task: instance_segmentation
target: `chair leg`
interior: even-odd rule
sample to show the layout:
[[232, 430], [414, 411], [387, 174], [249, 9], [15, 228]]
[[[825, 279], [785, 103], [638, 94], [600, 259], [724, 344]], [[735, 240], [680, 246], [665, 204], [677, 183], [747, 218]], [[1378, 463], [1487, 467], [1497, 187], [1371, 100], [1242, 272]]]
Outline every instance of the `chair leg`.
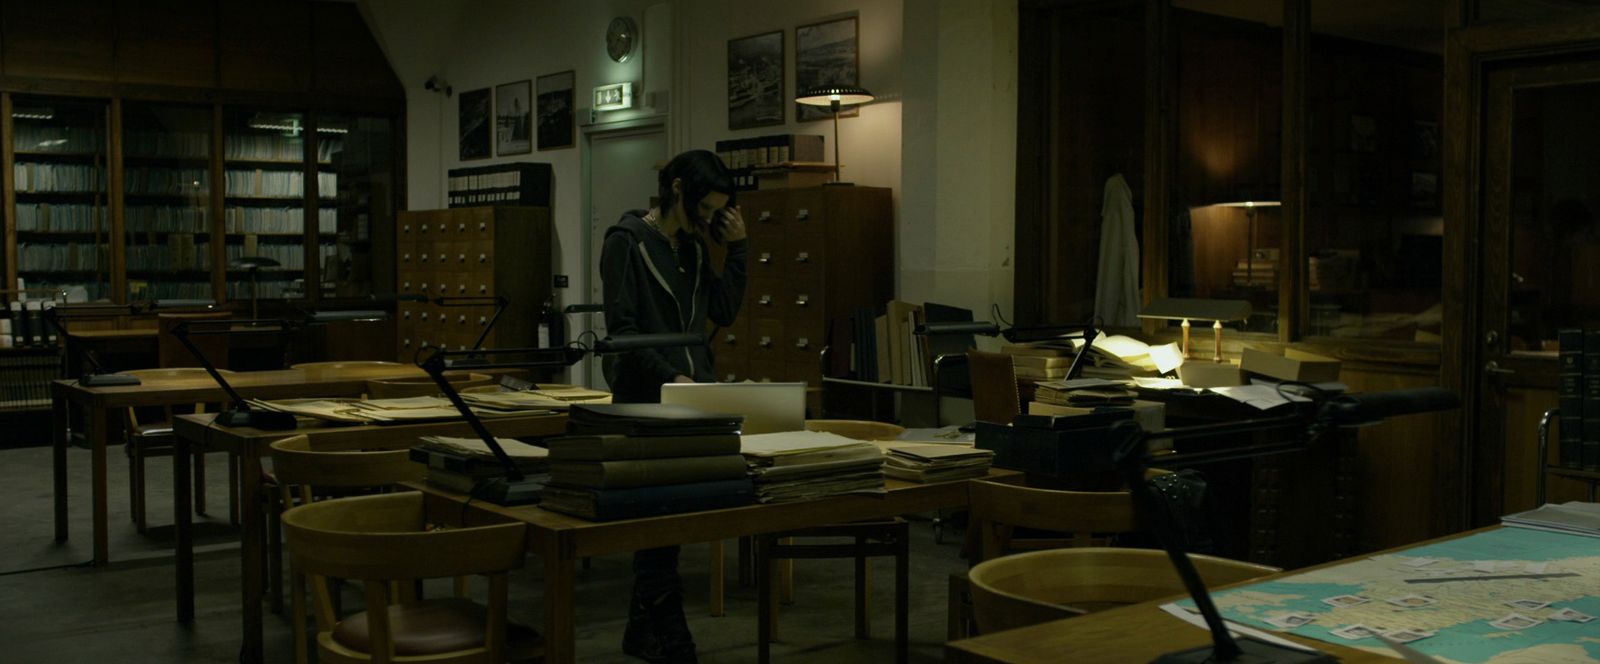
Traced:
[[269, 491], [266, 498], [267, 502], [265, 506], [268, 520], [267, 559], [268, 586], [270, 590], [270, 610], [275, 614], [281, 614], [283, 610], [283, 580], [281, 516], [284, 509], [278, 498], [274, 496], [274, 492]]
[[770, 643], [775, 638], [776, 600], [773, 590], [773, 572], [774, 562], [768, 558], [765, 543], [775, 541], [769, 538], [765, 538], [754, 543], [754, 565], [756, 578], [758, 611], [758, 664], [770, 664]]
[[895, 585], [896, 589], [896, 664], [907, 664], [909, 656], [909, 526], [903, 523], [896, 536], [897, 550], [895, 555], [896, 571]]
[[295, 657], [296, 664], [307, 664], [308, 655], [307, 650], [308, 646], [306, 630], [305, 595], [304, 580], [292, 563], [290, 568], [291, 600], [291, 621], [296, 652]]
[[[859, 639], [870, 639], [870, 568], [867, 557], [863, 555], [857, 555], [854, 560], [855, 566], [855, 589], [854, 598], [855, 620], [855, 636]], [[866, 537], [858, 536], [854, 539], [858, 550], [866, 544]]]
[[145, 486], [144, 482], [145, 474], [145, 468], [143, 450], [136, 448], [131, 458], [132, 470], [130, 478], [130, 483], [133, 492], [130, 510], [137, 532], [144, 534], [147, 530], [145, 503]]
[[710, 615], [714, 617], [721, 617], [725, 615], [724, 595], [724, 541], [716, 540], [708, 543], [709, 573], [708, 603]]
[[206, 492], [205, 456], [203, 448], [196, 447], [193, 452], [193, 471], [194, 510], [197, 515], [207, 515]]

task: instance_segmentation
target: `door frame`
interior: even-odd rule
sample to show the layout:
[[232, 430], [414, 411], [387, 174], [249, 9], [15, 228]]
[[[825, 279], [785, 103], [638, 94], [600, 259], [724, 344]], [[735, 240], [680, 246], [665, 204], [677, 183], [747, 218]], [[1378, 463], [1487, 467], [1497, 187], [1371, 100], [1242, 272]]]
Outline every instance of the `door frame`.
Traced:
[[[582, 245], [580, 253], [584, 267], [579, 300], [589, 302], [593, 286], [591, 279], [597, 270], [598, 257], [593, 251], [594, 238], [593, 211], [591, 204], [593, 176], [593, 142], [597, 139], [613, 139], [635, 134], [661, 133], [667, 140], [669, 155], [672, 149], [668, 130], [668, 114], [659, 114], [617, 121], [582, 125], [581, 167], [582, 171], [581, 200]], [[587, 357], [571, 369], [568, 377], [575, 382], [592, 387], [594, 372], [591, 359]], [[569, 342], [574, 339], [572, 331], [578, 327], [574, 319], [568, 319]], [[565, 304], [574, 304], [572, 295], [562, 298]], [[584, 320], [582, 327], [588, 329], [588, 323]], [[577, 290], [569, 286], [568, 293]]]
[[[1485, 159], [1488, 143], [1487, 108], [1490, 70], [1522, 64], [1532, 65], [1559, 56], [1578, 56], [1600, 60], [1600, 11], [1586, 11], [1564, 16], [1559, 20], [1485, 25], [1450, 30], [1446, 39], [1444, 141], [1444, 252], [1443, 313], [1445, 334], [1441, 346], [1441, 385], [1463, 396], [1459, 417], [1446, 418], [1442, 440], [1462, 442], [1441, 447], [1440, 466], [1458, 471], [1441, 473], [1435, 491], [1442, 504], [1458, 507], [1438, 512], [1437, 530], [1450, 533], [1493, 522], [1501, 514], [1500, 474], [1505, 460], [1504, 414], [1479, 400], [1486, 386], [1484, 363], [1502, 352], [1498, 345], [1506, 343], [1504, 330], [1493, 327], [1503, 322], [1504, 294], [1491, 305], [1487, 288], [1506, 283], [1508, 264], [1491, 262], [1485, 246], [1495, 228], [1486, 215], [1489, 188], [1506, 185], [1495, 180]], [[1492, 345], [1484, 339], [1488, 330], [1495, 330], [1501, 338]]]

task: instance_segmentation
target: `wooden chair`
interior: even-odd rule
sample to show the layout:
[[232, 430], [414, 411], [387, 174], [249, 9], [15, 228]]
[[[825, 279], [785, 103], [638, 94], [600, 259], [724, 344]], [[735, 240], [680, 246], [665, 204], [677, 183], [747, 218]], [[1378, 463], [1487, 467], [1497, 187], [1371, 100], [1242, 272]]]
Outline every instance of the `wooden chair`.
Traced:
[[280, 522], [282, 513], [295, 505], [312, 503], [318, 493], [341, 492], [386, 488], [407, 481], [419, 481], [425, 478], [425, 467], [410, 460], [407, 449], [375, 451], [313, 451], [306, 435], [297, 435], [275, 441], [269, 446], [273, 469], [268, 481], [279, 489], [275, 498], [270, 491], [264, 493], [271, 503], [265, 505], [269, 526], [268, 547], [267, 551], [269, 582], [273, 611], [280, 611], [282, 606], [282, 575]]
[[[791, 596], [793, 584], [792, 560], [799, 558], [855, 558], [855, 638], [870, 639], [870, 579], [867, 559], [871, 556], [894, 556], [896, 568], [895, 591], [896, 661], [904, 663], [908, 658], [909, 565], [909, 526], [902, 518], [834, 524], [758, 536], [754, 549], [758, 594], [758, 661], [764, 664], [770, 660], [770, 642], [776, 638], [777, 606], [780, 593], [775, 592], [778, 578], [783, 578]], [[903, 427], [879, 422], [847, 420], [808, 420], [805, 427], [810, 431], [823, 431], [861, 440], [894, 440], [905, 431]], [[825, 538], [822, 542], [799, 542], [795, 540]], [[840, 537], [850, 541], [840, 544]], [[779, 571], [780, 560], [785, 568]]]
[[[542, 656], [542, 641], [536, 631], [507, 622], [508, 572], [523, 565], [527, 528], [521, 523], [439, 530], [429, 526], [422, 493], [407, 492], [321, 501], [289, 509], [282, 517], [293, 570], [310, 578], [317, 629], [316, 646], [320, 662], [426, 662], [430, 664], [526, 661]], [[391, 587], [407, 587], [423, 579], [456, 577], [471, 574], [488, 575], [487, 607], [462, 597], [410, 601]], [[364, 610], [351, 616], [336, 616], [326, 580], [331, 577], [360, 580], [364, 587]], [[306, 660], [305, 593], [297, 582], [292, 595], [298, 663]]]
[[[174, 452], [176, 440], [172, 424], [174, 409], [170, 406], [158, 408], [127, 408], [124, 414], [125, 451], [129, 464], [130, 515], [139, 533], [147, 532], [146, 505], [145, 461], [151, 457], [171, 456]], [[201, 368], [165, 368], [124, 371], [120, 373], [139, 377], [143, 384], [152, 384], [167, 380], [201, 379], [210, 382], [208, 374]], [[209, 451], [200, 446], [194, 446], [192, 470], [195, 513], [204, 515], [207, 511], [204, 455]], [[237, 499], [239, 481], [237, 465], [230, 458], [228, 466], [229, 490], [229, 523], [238, 523]], [[205, 412], [205, 403], [196, 403], [192, 412]]]
[[[978, 564], [969, 573], [975, 620], [981, 633], [991, 633], [1184, 593], [1185, 589], [1165, 552], [1159, 550], [1091, 547], [1047, 550], [1001, 557]], [[1209, 556], [1189, 555], [1208, 587], [1244, 581], [1279, 572], [1278, 568]]]

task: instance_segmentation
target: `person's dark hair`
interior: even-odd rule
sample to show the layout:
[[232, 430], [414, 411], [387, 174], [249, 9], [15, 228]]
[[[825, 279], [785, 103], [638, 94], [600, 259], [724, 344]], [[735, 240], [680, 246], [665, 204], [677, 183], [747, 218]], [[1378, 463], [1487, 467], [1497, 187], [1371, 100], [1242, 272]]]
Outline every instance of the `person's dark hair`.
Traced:
[[712, 191], [729, 195], [729, 206], [734, 203], [735, 186], [732, 177], [723, 163], [714, 153], [704, 150], [690, 150], [675, 157], [659, 172], [658, 187], [659, 208], [665, 213], [678, 202], [678, 195], [673, 192], [672, 184], [675, 179], [682, 179], [682, 193], [686, 213], [693, 219], [697, 220], [696, 209], [702, 199]]

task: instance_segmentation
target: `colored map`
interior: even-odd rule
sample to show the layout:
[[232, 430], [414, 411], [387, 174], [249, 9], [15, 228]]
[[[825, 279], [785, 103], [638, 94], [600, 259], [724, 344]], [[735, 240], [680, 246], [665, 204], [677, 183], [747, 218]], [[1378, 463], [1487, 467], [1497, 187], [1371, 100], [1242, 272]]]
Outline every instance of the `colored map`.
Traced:
[[[1487, 532], [1300, 574], [1217, 593], [1215, 599], [1226, 619], [1273, 632], [1283, 632], [1390, 655], [1395, 653], [1374, 637], [1347, 639], [1334, 632], [1358, 624], [1390, 635], [1401, 630], [1433, 634], [1406, 644], [1412, 648], [1446, 662], [1507, 664], [1514, 663], [1558, 664], [1600, 661], [1600, 538], [1518, 528], [1501, 528]], [[1308, 614], [1309, 622], [1287, 630], [1280, 626], [1294, 613]]]

